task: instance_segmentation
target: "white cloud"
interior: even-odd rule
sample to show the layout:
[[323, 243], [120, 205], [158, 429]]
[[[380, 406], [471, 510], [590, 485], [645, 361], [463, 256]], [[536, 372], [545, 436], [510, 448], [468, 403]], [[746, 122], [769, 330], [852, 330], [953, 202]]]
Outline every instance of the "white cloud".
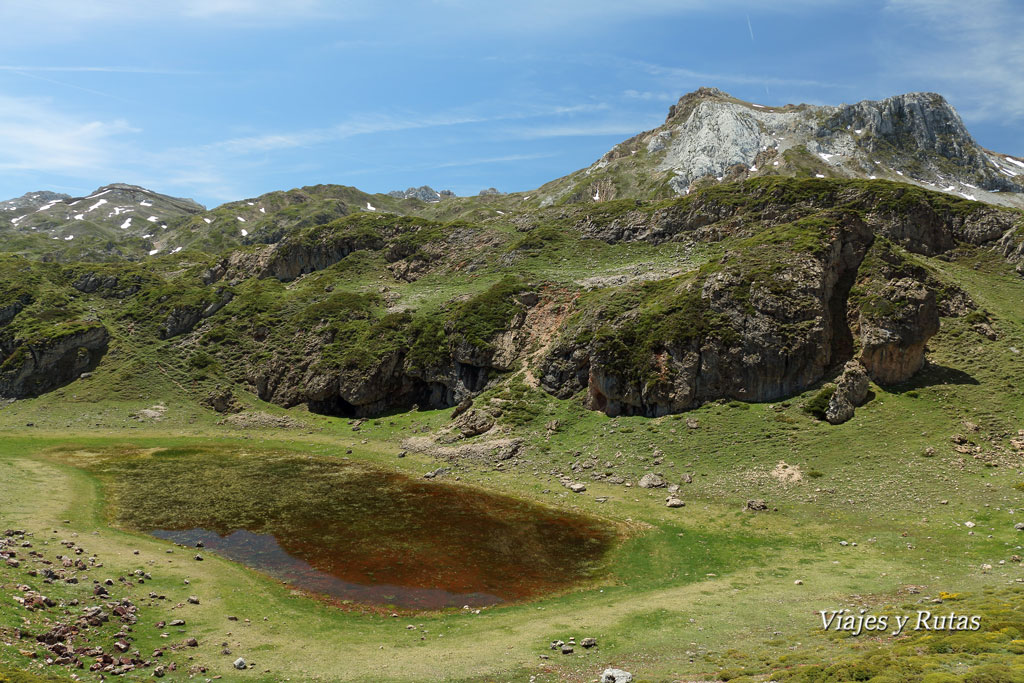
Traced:
[[890, 0], [885, 9], [902, 29], [902, 40], [886, 42], [886, 64], [891, 79], [904, 83], [911, 81], [924, 85], [915, 89], [938, 90], [958, 106], [967, 120], [1024, 119], [1024, 14], [1019, 3], [1008, 0], [977, 0], [967, 3], [956, 0]]
[[60, 173], [92, 178], [102, 175], [117, 161], [126, 135], [139, 132], [123, 120], [102, 121], [83, 118], [57, 109], [47, 100], [11, 97], [0, 95], [0, 171], [38, 171]]

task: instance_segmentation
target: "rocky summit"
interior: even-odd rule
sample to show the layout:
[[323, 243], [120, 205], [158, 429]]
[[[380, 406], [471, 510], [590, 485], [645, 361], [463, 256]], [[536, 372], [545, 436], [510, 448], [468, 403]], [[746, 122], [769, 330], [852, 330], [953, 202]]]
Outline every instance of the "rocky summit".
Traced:
[[569, 195], [576, 201], [600, 201], [638, 194], [685, 194], [707, 185], [769, 175], [835, 178], [886, 179], [1000, 205], [1024, 207], [1024, 160], [984, 149], [975, 142], [957, 113], [940, 94], [911, 92], [882, 100], [835, 106], [793, 105], [778, 107], [742, 101], [714, 88], [703, 88], [682, 97], [669, 111], [664, 125], [620, 143], [588, 168], [541, 188], [545, 201], [556, 202]]

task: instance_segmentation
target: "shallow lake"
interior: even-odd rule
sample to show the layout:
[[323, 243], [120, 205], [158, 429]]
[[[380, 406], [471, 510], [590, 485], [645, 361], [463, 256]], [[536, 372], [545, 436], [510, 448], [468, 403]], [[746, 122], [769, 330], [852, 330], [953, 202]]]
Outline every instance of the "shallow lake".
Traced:
[[218, 450], [179, 449], [141, 453], [109, 459], [93, 468], [106, 480], [109, 503], [118, 524], [193, 547], [201, 541], [205, 550], [217, 553], [299, 588], [338, 600], [419, 609], [487, 605], [530, 598], [553, 592], [594, 576], [615, 538], [615, 530], [595, 519], [456, 484], [420, 480], [346, 460], [282, 452], [256, 454]]

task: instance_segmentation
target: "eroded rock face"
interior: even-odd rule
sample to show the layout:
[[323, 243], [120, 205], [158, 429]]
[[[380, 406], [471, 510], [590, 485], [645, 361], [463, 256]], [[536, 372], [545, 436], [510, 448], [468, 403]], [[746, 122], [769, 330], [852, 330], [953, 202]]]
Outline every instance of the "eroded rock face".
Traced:
[[882, 294], [883, 299], [891, 304], [883, 314], [870, 314], [862, 311], [859, 318], [859, 335], [862, 349], [859, 358], [874, 381], [880, 384], [895, 384], [905, 381], [921, 368], [924, 363], [925, 346], [928, 339], [939, 331], [939, 316], [934, 293], [919, 282], [905, 278], [890, 282]]
[[863, 404], [867, 398], [869, 387], [869, 379], [866, 369], [857, 359], [847, 362], [837, 382], [837, 387], [830, 400], [825, 413], [826, 420], [831, 424], [840, 424], [847, 421], [853, 417], [855, 408]]
[[74, 381], [83, 373], [94, 370], [107, 350], [109, 335], [105, 327], [97, 323], [93, 326], [43, 341], [20, 344], [12, 341], [0, 342], [0, 349], [5, 359], [0, 369], [0, 396], [7, 398], [20, 398], [36, 396]]
[[[644, 376], [639, 376], [636, 364], [623, 364], [622, 357], [631, 351], [617, 346], [603, 345], [600, 339], [582, 344], [567, 335], [543, 359], [541, 386], [558, 397], [568, 397], [586, 388], [588, 407], [611, 414], [659, 416], [686, 410], [707, 401], [725, 397], [748, 401], [774, 400], [795, 394], [822, 377], [830, 366], [853, 355], [852, 337], [846, 322], [846, 299], [859, 265], [874, 237], [866, 225], [854, 217], [840, 217], [827, 245], [816, 254], [790, 254], [779, 257], [787, 260], [768, 276], [753, 276], [750, 261], [727, 256], [718, 270], [690, 288], [691, 307], [705, 307], [706, 333], [690, 335], [684, 343], [672, 342], [673, 330], [665, 330], [666, 340], [643, 367]], [[612, 325], [629, 327], [636, 316], [628, 313]]]

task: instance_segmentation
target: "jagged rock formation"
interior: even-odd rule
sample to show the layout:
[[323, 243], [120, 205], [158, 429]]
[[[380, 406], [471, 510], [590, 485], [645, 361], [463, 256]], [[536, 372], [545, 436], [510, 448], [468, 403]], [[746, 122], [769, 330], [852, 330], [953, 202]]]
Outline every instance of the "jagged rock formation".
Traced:
[[398, 199], [418, 199], [425, 202], [432, 203], [440, 202], [443, 199], [454, 197], [455, 195], [452, 191], [448, 190], [437, 191], [429, 186], [424, 185], [418, 188], [411, 187], [404, 191], [399, 190], [395, 190], [388, 192], [388, 196]]

